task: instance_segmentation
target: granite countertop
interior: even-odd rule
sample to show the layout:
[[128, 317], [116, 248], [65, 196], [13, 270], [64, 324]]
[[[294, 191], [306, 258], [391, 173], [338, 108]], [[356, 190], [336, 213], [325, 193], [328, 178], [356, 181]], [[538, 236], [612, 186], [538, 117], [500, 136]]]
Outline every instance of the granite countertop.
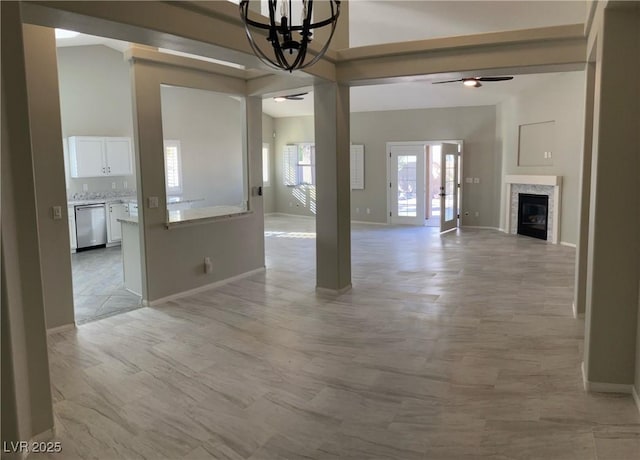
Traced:
[[137, 200], [137, 195], [132, 195], [130, 196], [106, 197], [101, 197], [82, 199], [68, 199], [68, 206], [84, 205], [95, 204], [118, 203], [128, 202], [133, 200]]
[[119, 218], [118, 217], [117, 221], [123, 224], [128, 224], [137, 225], [138, 223], [138, 217], [136, 216], [124, 216]]
[[183, 203], [189, 203], [201, 201], [204, 201], [204, 198], [185, 198], [181, 196], [171, 196], [167, 197], [167, 203], [168, 205], [172, 204]]

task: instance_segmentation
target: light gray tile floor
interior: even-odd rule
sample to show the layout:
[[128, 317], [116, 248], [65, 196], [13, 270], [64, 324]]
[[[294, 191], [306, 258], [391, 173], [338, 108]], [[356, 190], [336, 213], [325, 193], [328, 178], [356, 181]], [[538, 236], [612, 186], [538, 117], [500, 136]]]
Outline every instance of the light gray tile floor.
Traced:
[[640, 452], [640, 416], [630, 395], [585, 393], [580, 370], [585, 322], [571, 317], [575, 249], [490, 230], [466, 229], [441, 235], [433, 228], [353, 225], [353, 290], [340, 295], [315, 292], [315, 241], [313, 220], [269, 216], [266, 220], [267, 272], [152, 308], [143, 308], [49, 336], [50, 361], [57, 439], [61, 441], [64, 455], [41, 458], [90, 459], [414, 459], [598, 459], [635, 460]]
[[72, 254], [72, 264], [75, 318], [77, 324], [83, 324], [141, 307], [141, 298], [129, 292], [124, 287], [121, 246], [112, 247], [87, 250]]

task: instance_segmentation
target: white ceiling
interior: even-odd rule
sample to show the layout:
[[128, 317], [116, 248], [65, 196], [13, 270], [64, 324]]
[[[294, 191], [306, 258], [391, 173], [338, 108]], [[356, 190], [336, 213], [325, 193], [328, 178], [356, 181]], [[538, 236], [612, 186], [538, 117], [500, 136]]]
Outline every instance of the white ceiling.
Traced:
[[[350, 41], [352, 47], [383, 43], [541, 27], [585, 22], [586, 3], [581, 1], [458, 1], [350, 0]], [[554, 78], [558, 74], [537, 74], [533, 75], [518, 75], [511, 81], [483, 84], [482, 88], [466, 88], [460, 83], [433, 85], [428, 81], [409, 82], [351, 88], [351, 108], [353, 112], [464, 106], [495, 105], [530, 87], [540, 84], [547, 79]], [[274, 117], [313, 115], [313, 94], [309, 93], [302, 101], [288, 101], [277, 103], [270, 98], [264, 100], [263, 107], [264, 112]], [[122, 52], [128, 47], [127, 42], [80, 34], [76, 37], [56, 40], [59, 47], [70, 46], [104, 45]]]
[[587, 9], [586, 2], [582, 0], [532, 1], [515, 0], [507, 1], [466, 1], [450, 0], [446, 1], [364, 0], [350, 0], [349, 9], [350, 46], [355, 47], [367, 45], [446, 37], [571, 24], [584, 23]]

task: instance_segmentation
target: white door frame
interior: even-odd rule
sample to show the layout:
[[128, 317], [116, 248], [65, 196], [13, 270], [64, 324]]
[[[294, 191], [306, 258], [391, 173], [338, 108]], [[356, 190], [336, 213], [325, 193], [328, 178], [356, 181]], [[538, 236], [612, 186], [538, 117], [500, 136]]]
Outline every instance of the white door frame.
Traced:
[[[463, 172], [463, 165], [464, 141], [460, 139], [444, 139], [442, 140], [412, 141], [392, 141], [386, 142], [386, 149], [385, 154], [387, 166], [386, 184], [385, 184], [387, 192], [387, 207], [386, 212], [387, 220], [387, 224], [391, 224], [391, 218], [390, 214], [392, 209], [392, 198], [389, 185], [392, 181], [391, 166], [391, 160], [390, 155], [392, 146], [422, 145], [426, 146], [439, 145], [443, 143], [459, 144], [459, 173], [460, 181], [458, 211], [461, 212], [461, 208], [464, 184], [462, 178], [464, 177]], [[460, 219], [458, 219], [458, 227], [460, 224]]]

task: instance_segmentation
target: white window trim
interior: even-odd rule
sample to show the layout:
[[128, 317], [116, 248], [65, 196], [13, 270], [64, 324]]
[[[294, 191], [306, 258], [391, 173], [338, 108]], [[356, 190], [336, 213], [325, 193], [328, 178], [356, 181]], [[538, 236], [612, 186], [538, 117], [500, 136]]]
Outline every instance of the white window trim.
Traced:
[[[182, 184], [183, 184], [182, 166], [181, 155], [181, 146], [179, 140], [164, 140], [164, 142], [165, 180], [166, 194], [171, 195], [182, 194], [183, 190]], [[178, 163], [177, 167], [178, 171], [178, 181], [180, 185], [179, 187], [169, 187], [166, 175], [167, 174], [166, 151], [167, 147], [176, 147], [177, 151], [177, 157]]]
[[[269, 143], [262, 143], [262, 156], [263, 178], [263, 187], [270, 187], [271, 185], [270, 177], [271, 173], [270, 168], [270, 147]], [[266, 158], [265, 155], [265, 149], [266, 151]]]

